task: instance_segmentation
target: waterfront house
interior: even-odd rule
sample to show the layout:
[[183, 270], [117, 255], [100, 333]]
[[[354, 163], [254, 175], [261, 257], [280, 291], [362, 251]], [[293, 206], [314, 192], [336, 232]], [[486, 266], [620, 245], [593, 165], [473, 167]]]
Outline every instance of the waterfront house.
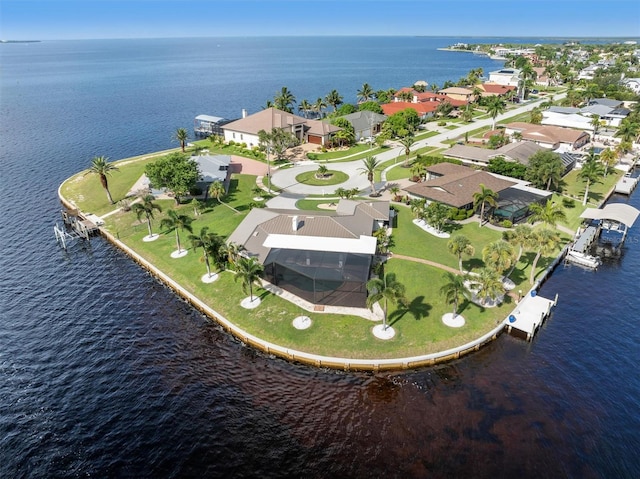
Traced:
[[364, 110], [341, 116], [353, 126], [355, 134], [356, 141], [359, 141], [360, 139], [372, 137], [376, 134], [380, 132], [382, 124], [385, 122], [388, 116], [366, 110]]
[[360, 202], [341, 199], [336, 211], [317, 211], [252, 209], [230, 236], [229, 241], [244, 247], [243, 255], [256, 258], [264, 267], [263, 279], [313, 304], [322, 305], [365, 307], [367, 294], [366, 285], [378, 242], [371, 234], [389, 221], [389, 202]]
[[522, 81], [521, 74], [521, 70], [514, 68], [503, 68], [489, 73], [489, 82], [513, 87], [518, 88]]
[[198, 165], [200, 176], [196, 186], [203, 191], [207, 191], [208, 187], [217, 180], [224, 184], [226, 190], [231, 173], [230, 169], [231, 159], [230, 155], [198, 155], [191, 157], [191, 160], [195, 161]]
[[275, 128], [284, 130], [292, 134], [302, 143], [312, 143], [322, 145], [330, 144], [331, 138], [340, 128], [325, 122], [309, 119], [274, 108], [268, 108], [254, 114], [246, 116], [223, 126], [225, 142], [233, 141], [237, 143], [245, 143], [250, 149], [259, 145], [258, 133], [262, 130], [269, 132]]
[[487, 166], [490, 160], [494, 158], [501, 157], [508, 161], [517, 162], [527, 165], [530, 157], [543, 148], [535, 143], [527, 141], [509, 143], [495, 150], [473, 146], [463, 145], [455, 145], [442, 153], [446, 157], [457, 159], [469, 165], [482, 166]]
[[517, 132], [521, 134], [523, 140], [531, 141], [543, 147], [555, 150], [566, 151], [577, 150], [589, 143], [590, 139], [590, 135], [584, 131], [547, 125], [540, 125], [522, 122], [514, 122], [506, 125], [505, 134], [512, 135]]
[[454, 100], [460, 102], [463, 104], [474, 101], [474, 94], [472, 89], [461, 87], [449, 87], [438, 91], [438, 95], [445, 95], [450, 100]]
[[505, 85], [497, 83], [485, 82], [477, 86], [484, 92], [480, 95], [483, 97], [496, 96], [507, 97], [511, 94], [516, 91], [516, 86]]

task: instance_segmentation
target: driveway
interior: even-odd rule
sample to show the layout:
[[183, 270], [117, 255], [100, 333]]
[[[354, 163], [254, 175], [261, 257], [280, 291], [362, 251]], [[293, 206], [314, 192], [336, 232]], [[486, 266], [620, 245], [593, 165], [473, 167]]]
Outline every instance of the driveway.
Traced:
[[343, 188], [348, 189], [357, 188], [360, 190], [369, 189], [369, 183], [365, 175], [358, 171], [362, 166], [362, 160], [350, 162], [326, 164], [328, 168], [346, 173], [349, 177], [347, 181], [336, 185], [322, 186], [311, 186], [300, 183], [296, 181], [296, 177], [300, 174], [318, 169], [319, 164], [311, 162], [300, 162], [291, 167], [279, 170], [272, 174], [272, 180], [273, 184], [289, 193], [305, 195], [314, 195], [333, 194], [337, 188]]

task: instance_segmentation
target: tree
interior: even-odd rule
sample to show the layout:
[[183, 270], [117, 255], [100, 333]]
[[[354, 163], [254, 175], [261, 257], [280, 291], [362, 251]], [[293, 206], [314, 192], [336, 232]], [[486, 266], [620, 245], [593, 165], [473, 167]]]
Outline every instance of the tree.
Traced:
[[234, 279], [237, 283], [239, 279], [242, 283], [242, 288], [245, 294], [249, 291], [250, 302], [254, 302], [253, 289], [253, 284], [258, 281], [263, 271], [263, 267], [255, 258], [240, 257], [236, 263], [236, 273]]
[[524, 179], [527, 172], [527, 167], [521, 163], [512, 161], [508, 161], [502, 156], [498, 156], [490, 159], [486, 169], [490, 172], [519, 179]]
[[462, 111], [461, 118], [463, 121], [467, 122], [467, 123], [472, 121], [473, 119], [473, 113], [474, 109], [472, 104], [470, 103], [466, 105]]
[[387, 330], [387, 314], [389, 302], [396, 304], [402, 305], [406, 303], [405, 292], [405, 286], [397, 280], [395, 273], [387, 273], [381, 278], [373, 278], [367, 282], [367, 289], [369, 293], [366, 302], [368, 308], [372, 310], [375, 303], [382, 301], [383, 317], [383, 329]]
[[339, 117], [334, 119], [330, 122], [334, 125], [342, 129], [338, 131], [333, 135], [332, 140], [337, 140], [340, 146], [353, 144], [355, 141], [355, 130], [352, 124], [348, 120], [344, 118]]
[[614, 167], [618, 161], [617, 153], [609, 148], [607, 148], [600, 152], [599, 158], [605, 168], [604, 176], [606, 177], [610, 168]]
[[416, 141], [413, 133], [409, 133], [400, 140], [400, 144], [404, 147], [405, 151], [405, 160], [404, 165], [405, 167], [409, 165], [409, 157], [411, 152], [411, 148], [415, 143]]
[[600, 116], [596, 114], [592, 114], [590, 118], [591, 118], [590, 124], [593, 128], [594, 137], [598, 132], [601, 125], [600, 121]]
[[358, 108], [357, 111], [371, 111], [375, 113], [382, 114], [383, 114], [383, 110], [381, 106], [375, 101], [369, 101], [358, 104]]
[[374, 91], [371, 86], [367, 83], [364, 83], [361, 88], [361, 89], [357, 91], [357, 96], [359, 104], [360, 103], [367, 102], [372, 99], [373, 99], [374, 95]]
[[470, 278], [470, 281], [477, 286], [478, 290], [477, 295], [480, 299], [481, 305], [485, 305], [488, 299], [495, 300], [500, 296], [504, 294], [504, 287], [499, 272], [489, 267], [478, 269], [478, 274]]
[[424, 218], [425, 222], [435, 228], [438, 232], [442, 231], [447, 221], [449, 214], [450, 208], [442, 203], [436, 202], [432, 202], [428, 204], [424, 210]]
[[597, 156], [592, 148], [586, 160], [583, 164], [578, 174], [578, 178], [579, 178], [586, 183], [583, 201], [583, 206], [586, 205], [588, 197], [589, 189], [591, 183], [599, 182], [604, 173], [604, 166], [597, 160]]
[[224, 185], [221, 181], [217, 180], [209, 185], [208, 191], [208, 195], [215, 198], [221, 204], [221, 200], [220, 198], [224, 196], [226, 192]]
[[151, 184], [156, 188], [166, 188], [174, 194], [176, 203], [179, 204], [180, 198], [194, 188], [200, 176], [198, 164], [193, 160], [180, 153], [172, 153], [155, 161], [147, 165], [145, 169], [145, 173], [150, 180]]
[[277, 109], [291, 113], [293, 113], [293, 106], [296, 102], [295, 96], [292, 93], [286, 86], [283, 86], [278, 94], [274, 98], [273, 104]]
[[466, 276], [460, 275], [448, 271], [443, 274], [443, 277], [445, 284], [440, 289], [440, 294], [445, 297], [446, 302], [449, 304], [453, 304], [453, 318], [457, 317], [457, 312], [460, 299], [466, 295], [468, 291], [465, 284]]
[[192, 233], [192, 225], [193, 219], [187, 215], [181, 214], [174, 210], [168, 210], [166, 214], [169, 216], [161, 220], [161, 227], [167, 229], [167, 232], [174, 230], [176, 236], [177, 252], [180, 253], [184, 251], [181, 247], [179, 234], [179, 230], [185, 230]]
[[403, 137], [417, 130], [421, 122], [420, 118], [415, 110], [411, 108], [407, 108], [393, 114], [388, 117], [383, 126], [383, 133], [389, 134], [389, 138], [399, 137]]
[[484, 184], [479, 184], [480, 189], [481, 190], [473, 194], [473, 205], [475, 211], [479, 205], [481, 209], [480, 213], [479, 224], [480, 228], [484, 217], [485, 207], [487, 205], [494, 207], [497, 205], [498, 193], [495, 192], [488, 188], [486, 188]]
[[482, 253], [485, 264], [496, 271], [501, 274], [511, 266], [516, 258], [515, 251], [512, 245], [503, 240], [497, 240], [486, 245], [483, 249]]
[[87, 173], [88, 174], [93, 174], [98, 176], [102, 185], [106, 192], [109, 203], [114, 204], [108, 185], [107, 175], [108, 177], [115, 171], [119, 171], [119, 169], [115, 166], [112, 163], [108, 162], [108, 158], [104, 156], [97, 156], [92, 159], [92, 164]]
[[317, 179], [318, 178], [325, 178], [329, 170], [328, 169], [326, 165], [320, 165], [315, 175]]
[[640, 131], [640, 124], [633, 121], [626, 117], [620, 124], [614, 136], [618, 137], [624, 142], [634, 142], [637, 138]]
[[515, 226], [517, 227], [503, 232], [503, 240], [504, 240], [514, 245], [518, 246], [519, 250], [517, 255], [510, 269], [506, 275], [507, 279], [511, 275], [517, 264], [520, 260], [525, 249], [532, 243], [533, 231], [529, 225], [523, 224]]
[[188, 131], [184, 128], [178, 128], [175, 133], [175, 139], [180, 143], [182, 152], [184, 153], [185, 151], [186, 144], [188, 140]]
[[559, 234], [547, 228], [544, 228], [534, 233], [534, 240], [537, 252], [532, 265], [530, 276], [530, 284], [534, 284], [535, 273], [539, 259], [542, 255], [547, 256], [551, 254], [556, 248], [560, 240]]
[[531, 110], [530, 115], [530, 123], [535, 124], [539, 124], [541, 123], [543, 119], [543, 115], [539, 108], [536, 107]]
[[453, 111], [453, 107], [450, 102], [445, 100], [445, 101], [440, 102], [438, 106], [435, 111], [436, 115], [441, 117], [448, 116]]
[[147, 219], [148, 233], [148, 238], [153, 238], [154, 236], [152, 232], [151, 219], [155, 218], [154, 217], [154, 209], [161, 213], [162, 208], [157, 204], [152, 201], [155, 199], [153, 195], [146, 195], [141, 198], [141, 202], [136, 203], [132, 204], [131, 209], [136, 215], [139, 222], [143, 216]]
[[235, 268], [235, 266], [240, 258], [241, 258], [240, 253], [245, 250], [244, 246], [233, 242], [229, 242], [224, 246], [222, 247], [222, 251], [226, 257], [226, 262], [230, 265]]
[[462, 256], [465, 255], [472, 256], [475, 252], [475, 250], [469, 239], [465, 236], [461, 234], [454, 235], [448, 242], [447, 247], [448, 251], [458, 257], [459, 267], [460, 271], [463, 272], [462, 261]]
[[358, 169], [362, 174], [367, 176], [367, 180], [370, 182], [372, 192], [371, 192], [370, 196], [376, 196], [377, 194], [375, 189], [375, 185], [374, 181], [375, 177], [375, 171], [378, 167], [380, 163], [375, 156], [369, 156], [363, 159], [363, 166]]
[[506, 109], [506, 105], [504, 101], [501, 97], [497, 96], [493, 96], [488, 99], [486, 104], [487, 108], [487, 113], [491, 116], [492, 120], [492, 130], [495, 130], [496, 126], [496, 117], [500, 114], [504, 113]]
[[537, 152], [529, 158], [525, 179], [532, 182], [537, 187], [544, 188], [549, 191], [552, 186], [558, 186], [565, 170], [560, 155], [549, 150], [544, 149]]
[[538, 203], [532, 203], [529, 207], [529, 211], [531, 215], [528, 220], [531, 223], [541, 222], [554, 228], [559, 221], [566, 219], [566, 216], [561, 206], [548, 199], [544, 206]]
[[327, 104], [332, 106], [334, 111], [334, 113], [337, 109], [337, 107], [343, 103], [343, 98], [339, 93], [338, 91], [334, 89], [326, 96], [326, 102]]
[[221, 237], [220, 237], [214, 233], [208, 233], [208, 227], [201, 227], [200, 233], [197, 235], [189, 235], [193, 250], [200, 248], [203, 250], [203, 255], [202, 259], [206, 266], [208, 278], [212, 276], [209, 258], [218, 256], [218, 252], [224, 243]]
[[324, 99], [319, 97], [313, 105], [313, 111], [315, 111], [317, 115], [317, 117], [323, 117], [322, 112], [327, 106], [327, 104]]
[[303, 99], [298, 106], [298, 110], [303, 113], [304, 118], [308, 118], [308, 114], [313, 108], [313, 106], [305, 99]]

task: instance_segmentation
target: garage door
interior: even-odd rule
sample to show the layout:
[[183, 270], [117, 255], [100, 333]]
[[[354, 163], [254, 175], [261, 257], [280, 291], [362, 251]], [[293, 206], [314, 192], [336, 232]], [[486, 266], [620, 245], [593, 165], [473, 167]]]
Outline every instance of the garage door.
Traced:
[[322, 136], [310, 135], [308, 137], [308, 142], [313, 144], [317, 144], [321, 145], [322, 143]]

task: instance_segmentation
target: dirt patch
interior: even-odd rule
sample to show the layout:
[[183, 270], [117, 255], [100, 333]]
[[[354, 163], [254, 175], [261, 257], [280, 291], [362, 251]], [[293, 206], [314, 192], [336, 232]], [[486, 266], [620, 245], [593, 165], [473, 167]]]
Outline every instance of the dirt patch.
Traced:
[[331, 210], [336, 210], [337, 206], [337, 204], [335, 203], [321, 203], [323, 204], [319, 204], [316, 206], [320, 209]]

